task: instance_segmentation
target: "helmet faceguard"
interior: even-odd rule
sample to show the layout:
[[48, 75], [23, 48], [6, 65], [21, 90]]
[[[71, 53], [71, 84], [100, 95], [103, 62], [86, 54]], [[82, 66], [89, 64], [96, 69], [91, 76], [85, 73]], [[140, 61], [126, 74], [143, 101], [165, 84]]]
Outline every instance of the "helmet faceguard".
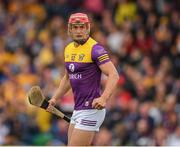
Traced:
[[[76, 14], [72, 14], [69, 19], [68, 24], [68, 33], [72, 38], [74, 41], [80, 44], [82, 44], [86, 41], [89, 36], [90, 32], [90, 23], [87, 15], [83, 13], [74, 13]], [[85, 25], [86, 30], [84, 31], [83, 36], [81, 39], [76, 38], [73, 33], [72, 31], [72, 27], [76, 25]]]

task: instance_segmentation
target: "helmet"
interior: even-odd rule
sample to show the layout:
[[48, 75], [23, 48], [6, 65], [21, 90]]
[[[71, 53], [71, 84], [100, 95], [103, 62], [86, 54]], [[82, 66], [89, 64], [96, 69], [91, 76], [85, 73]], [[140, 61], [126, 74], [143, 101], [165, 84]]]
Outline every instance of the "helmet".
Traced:
[[89, 20], [87, 14], [81, 13], [75, 13], [71, 15], [68, 22], [69, 24], [78, 23], [89, 23]]
[[73, 15], [72, 13], [68, 21], [68, 33], [72, 38], [78, 42], [79, 41], [75, 38], [73, 38], [73, 35], [71, 29], [73, 25], [85, 25], [87, 29], [86, 28], [85, 35], [86, 36], [87, 36], [85, 39], [89, 36], [90, 32], [90, 22], [88, 17], [87, 14], [83, 13], [74, 13]]

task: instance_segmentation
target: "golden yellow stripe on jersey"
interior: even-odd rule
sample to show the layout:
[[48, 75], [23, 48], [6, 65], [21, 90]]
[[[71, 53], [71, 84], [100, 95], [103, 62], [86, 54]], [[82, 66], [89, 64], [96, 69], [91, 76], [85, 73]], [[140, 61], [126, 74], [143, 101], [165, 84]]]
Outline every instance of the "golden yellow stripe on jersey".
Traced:
[[100, 61], [100, 62], [105, 60], [108, 59], [109, 59], [109, 57], [105, 57], [98, 60]]
[[108, 57], [106, 58], [105, 58], [99, 61], [101, 62], [106, 60], [110, 58]]
[[99, 57], [98, 56], [99, 62], [101, 62], [105, 60], [109, 59], [108, 55], [106, 54], [103, 55]]
[[109, 56], [106, 54], [102, 55], [97, 58], [99, 59], [105, 56]]
[[98, 60], [101, 62], [105, 60], [110, 58], [109, 57], [105, 57]]

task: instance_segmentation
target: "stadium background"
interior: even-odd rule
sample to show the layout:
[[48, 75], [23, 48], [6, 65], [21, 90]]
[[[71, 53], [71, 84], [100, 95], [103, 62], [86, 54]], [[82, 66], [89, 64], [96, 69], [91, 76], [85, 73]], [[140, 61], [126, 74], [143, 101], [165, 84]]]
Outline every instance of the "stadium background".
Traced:
[[[67, 19], [72, 12], [85, 12], [90, 16], [92, 24], [91, 35], [107, 49], [113, 62], [118, 70], [120, 78], [118, 83], [118, 87], [114, 92], [110, 102], [107, 107], [107, 115], [100, 132], [96, 135], [93, 145], [180, 145], [180, 38], [180, 0], [106, 0], [0, 0], [0, 145], [63, 145], [67, 143], [67, 129], [68, 125], [64, 120], [58, 119], [45, 111], [41, 110], [29, 105], [26, 94], [32, 85], [37, 85], [41, 86], [45, 95], [50, 98], [57, 87], [64, 71], [63, 56], [63, 50], [65, 45], [72, 40], [67, 35]], [[59, 104], [62, 110], [71, 115], [73, 107], [72, 94], [70, 90], [61, 100]], [[107, 78], [103, 76], [101, 85], [103, 90]]]

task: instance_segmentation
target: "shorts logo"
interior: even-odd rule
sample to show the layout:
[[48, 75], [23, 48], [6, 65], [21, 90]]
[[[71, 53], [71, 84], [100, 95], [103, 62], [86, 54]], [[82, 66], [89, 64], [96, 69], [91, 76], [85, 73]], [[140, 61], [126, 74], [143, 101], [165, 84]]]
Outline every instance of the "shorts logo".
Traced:
[[70, 63], [72, 64], [69, 64], [69, 70], [72, 72], [74, 72], [75, 68], [74, 64]]

